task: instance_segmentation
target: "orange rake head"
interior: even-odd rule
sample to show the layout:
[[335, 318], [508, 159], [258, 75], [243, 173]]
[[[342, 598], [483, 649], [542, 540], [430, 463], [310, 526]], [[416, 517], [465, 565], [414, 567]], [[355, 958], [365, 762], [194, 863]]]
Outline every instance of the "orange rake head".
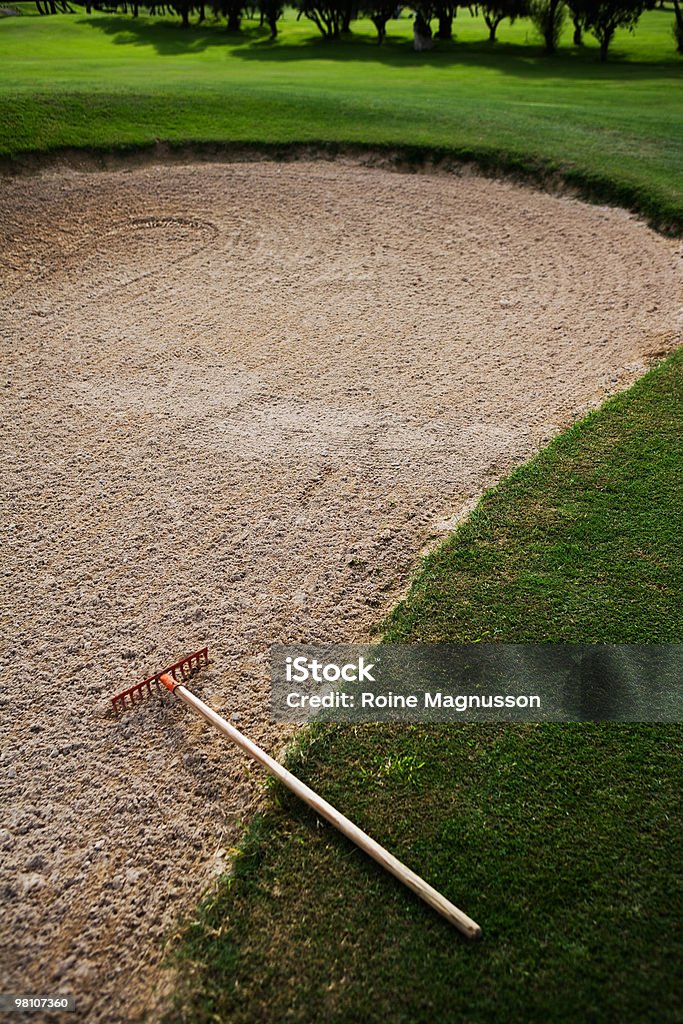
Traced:
[[171, 666], [160, 671], [128, 689], [116, 695], [111, 698], [114, 709], [118, 711], [125, 710], [127, 698], [131, 706], [141, 702], [146, 694], [150, 694], [154, 686], [166, 685], [161, 676], [171, 676], [174, 681], [178, 683], [192, 675], [203, 663], [208, 665], [208, 646], [196, 652], [187, 655]]

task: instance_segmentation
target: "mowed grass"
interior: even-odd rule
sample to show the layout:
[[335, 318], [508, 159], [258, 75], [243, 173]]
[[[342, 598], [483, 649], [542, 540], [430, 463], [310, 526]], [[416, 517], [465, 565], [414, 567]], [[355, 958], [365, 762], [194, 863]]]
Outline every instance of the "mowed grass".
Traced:
[[615, 38], [611, 64], [599, 65], [595, 41], [587, 35], [585, 48], [572, 47], [569, 25], [557, 57], [545, 57], [529, 19], [500, 25], [498, 44], [488, 44], [485, 22], [461, 8], [455, 23], [456, 41], [421, 55], [413, 51], [408, 17], [390, 23], [388, 43], [377, 48], [370, 22], [354, 22], [352, 37], [330, 44], [320, 39], [313, 25], [288, 11], [278, 42], [268, 42], [266, 31], [247, 21], [242, 35], [227, 35], [224, 23], [195, 25], [183, 32], [178, 20], [79, 13], [41, 18], [23, 3], [24, 17], [0, 19], [0, 155], [11, 156], [70, 147], [101, 148], [149, 145], [160, 139], [176, 144], [245, 143], [287, 147], [301, 143], [405, 148], [410, 158], [421, 159], [427, 149], [534, 177], [559, 176], [591, 196], [639, 210], [663, 228], [683, 227], [683, 95], [682, 64], [671, 35], [672, 11], [647, 11], [633, 35], [621, 30]]
[[[277, 785], [270, 810], [253, 821], [233, 873], [202, 906], [176, 949], [179, 1000], [168, 1021], [406, 1022], [544, 1024], [589, 1021], [593, 1024], [673, 1024], [680, 1021], [681, 895], [681, 726], [582, 724], [563, 725], [412, 727], [320, 727], [307, 729], [290, 759], [291, 769], [481, 923], [484, 941], [474, 947]], [[680, 642], [683, 635], [681, 521], [683, 470], [683, 350], [577, 426], [485, 496], [468, 522], [421, 566], [408, 597], [381, 628], [385, 638], [404, 641]]]
[[[312, 729], [304, 732], [289, 761], [297, 773], [483, 924], [484, 941], [470, 947], [445, 923], [276, 786], [269, 809], [251, 823], [233, 874], [201, 908], [175, 948], [178, 990], [170, 1021], [356, 1022], [558, 1024], [570, 1021], [670, 1024], [681, 1019], [676, 966], [680, 962], [681, 730], [678, 726], [568, 726]], [[647, 13], [634, 36], [618, 33], [610, 65], [599, 65], [594, 42], [579, 52], [565, 43], [557, 58], [544, 58], [527, 20], [500, 27], [500, 44], [489, 46], [483, 21], [459, 12], [455, 43], [423, 55], [412, 52], [408, 20], [392, 23], [388, 45], [375, 48], [369, 24], [355, 24], [353, 38], [331, 46], [319, 41], [311, 25], [288, 20], [276, 45], [251, 24], [240, 39], [211, 24], [184, 34], [176, 23], [102, 15], [37, 18], [26, 17], [0, 20], [0, 153], [10, 157], [71, 147], [98, 149], [144, 146], [161, 139], [177, 144], [244, 143], [287, 149], [301, 143], [395, 148], [418, 160], [433, 151], [540, 178], [555, 174], [592, 195], [638, 209], [663, 228], [683, 228], [682, 69], [670, 36], [671, 11]], [[409, 596], [381, 628], [390, 640], [680, 641], [683, 355], [679, 354], [563, 437], [487, 496], [460, 531], [421, 566]]]

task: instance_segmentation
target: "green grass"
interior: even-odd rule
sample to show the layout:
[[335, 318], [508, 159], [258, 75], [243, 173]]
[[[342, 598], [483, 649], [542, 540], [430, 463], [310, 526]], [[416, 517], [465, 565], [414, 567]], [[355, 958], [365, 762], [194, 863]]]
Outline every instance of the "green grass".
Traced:
[[[482, 923], [485, 941], [473, 947], [331, 830], [321, 827], [279, 787], [272, 787], [271, 809], [251, 822], [233, 874], [199, 910], [177, 949], [178, 1001], [170, 1020], [334, 1022], [563, 1024], [569, 1020], [602, 1024], [670, 1024], [681, 1020], [676, 965], [680, 960], [680, 727], [571, 725], [507, 727], [320, 728], [305, 730], [289, 759], [296, 772]], [[287, 21], [280, 41], [270, 45], [253, 25], [238, 39], [211, 25], [183, 33], [177, 24], [104, 15], [38, 18], [23, 4], [26, 17], [0, 20], [0, 153], [13, 165], [67, 147], [101, 150], [149, 146], [159, 139], [178, 145], [258, 145], [283, 154], [301, 144], [382, 148], [412, 160], [449, 156], [541, 180], [557, 176], [591, 197], [638, 209], [662, 229], [683, 230], [683, 153], [681, 64], [670, 37], [671, 12], [648, 12], [634, 35], [618, 34], [610, 65], [597, 64], [595, 43], [545, 59], [527, 21], [501, 27], [498, 45], [487, 45], [483, 23], [462, 11], [456, 22], [457, 42], [425, 56], [411, 51], [408, 21], [394, 23], [387, 46], [373, 47], [369, 24], [356, 25], [354, 38], [331, 46], [318, 41], [310, 24]], [[392, 640], [681, 641], [680, 523], [683, 354], [679, 354], [560, 439], [484, 498], [466, 525], [422, 565], [409, 595], [382, 627]]]
[[[483, 924], [485, 940], [473, 947], [329, 828], [318, 828], [311, 815], [277, 786], [272, 809], [252, 822], [233, 873], [202, 906], [175, 953], [179, 972], [178, 1002], [170, 1021], [398, 1022], [545, 1024], [586, 1021], [596, 1024], [673, 1024], [681, 1020], [676, 964], [681, 956], [681, 726], [571, 724], [536, 726], [313, 727], [305, 731], [289, 762], [294, 771]], [[683, 350], [589, 417], [485, 496], [470, 520], [421, 566], [410, 594], [383, 626], [384, 637], [404, 641], [602, 641], [681, 642], [683, 630], [680, 496], [683, 482]]]
[[500, 487], [488, 493], [458, 532], [426, 559], [406, 601], [400, 604], [385, 623], [385, 637], [393, 641], [454, 642], [511, 640], [517, 642], [544, 640], [629, 643], [676, 642], [683, 638], [683, 565], [680, 554], [683, 518], [677, 505], [683, 492], [683, 350], [666, 371], [651, 375], [625, 399], [619, 399], [562, 435], [529, 464], [512, 473]]
[[429, 150], [539, 179], [560, 177], [592, 197], [637, 209], [663, 228], [683, 229], [683, 116], [683, 80], [671, 33], [672, 11], [646, 12], [635, 34], [617, 33], [611, 64], [599, 65], [594, 40], [576, 51], [567, 32], [558, 57], [545, 58], [528, 19], [501, 26], [499, 44], [488, 44], [484, 22], [461, 9], [455, 24], [457, 40], [425, 55], [412, 52], [408, 18], [391, 23], [388, 43], [376, 48], [369, 22], [355, 23], [353, 37], [331, 45], [319, 39], [312, 24], [288, 17], [275, 45], [252, 23], [241, 37], [228, 36], [223, 25], [194, 26], [184, 33], [177, 22], [106, 15], [7, 18], [0, 20], [0, 155], [17, 160], [26, 154], [75, 147], [93, 149], [147, 146], [160, 139], [179, 145], [248, 144], [285, 148], [301, 144], [364, 146], [403, 150], [407, 158], [421, 160]]

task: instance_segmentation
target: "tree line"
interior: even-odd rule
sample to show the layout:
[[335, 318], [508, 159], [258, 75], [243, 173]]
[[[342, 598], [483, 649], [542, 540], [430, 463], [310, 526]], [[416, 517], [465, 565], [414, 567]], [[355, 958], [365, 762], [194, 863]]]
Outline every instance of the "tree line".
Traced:
[[[652, 0], [477, 0], [476, 4], [463, 0], [413, 0], [409, 8], [412, 13], [416, 49], [431, 49], [435, 40], [450, 41], [453, 37], [453, 24], [459, 8], [466, 7], [472, 14], [481, 13], [488, 29], [490, 42], [495, 42], [500, 24], [507, 19], [512, 23], [519, 17], [530, 17], [542, 37], [546, 54], [555, 54], [567, 18], [573, 22], [573, 45], [582, 46], [584, 33], [589, 32], [598, 40], [601, 61], [605, 61], [616, 30], [622, 28], [634, 29], [644, 9], [652, 9]], [[125, 12], [137, 17], [141, 7], [153, 15], [172, 13], [180, 17], [184, 27], [189, 27], [191, 14], [196, 14], [199, 24], [207, 18], [207, 7], [214, 19], [225, 18], [228, 32], [239, 32], [244, 18], [255, 18], [268, 27], [272, 39], [278, 35], [278, 23], [284, 14], [285, 0], [208, 0], [176, 0], [160, 3], [155, 0], [82, 0], [86, 11]], [[350, 32], [353, 20], [368, 18], [376, 28], [378, 45], [384, 41], [389, 21], [399, 16], [401, 9], [394, 0], [290, 0], [299, 17], [310, 19], [325, 40], [335, 40]], [[673, 0], [674, 21], [673, 32], [678, 52], [683, 53], [683, 0]], [[34, 0], [41, 14], [73, 11], [69, 0]]]

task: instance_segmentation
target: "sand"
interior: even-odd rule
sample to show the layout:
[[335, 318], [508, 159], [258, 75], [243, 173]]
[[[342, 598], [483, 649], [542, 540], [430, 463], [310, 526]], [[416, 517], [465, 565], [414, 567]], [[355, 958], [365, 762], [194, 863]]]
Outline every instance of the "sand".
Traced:
[[0, 198], [0, 323], [5, 354], [2, 378], [3, 595], [2, 708], [2, 991], [72, 992], [78, 1001], [77, 1020], [117, 1022], [159, 1017], [162, 940], [221, 870], [259, 793], [259, 773], [169, 697], [116, 719], [109, 709], [109, 695], [207, 642], [214, 664], [197, 682], [197, 692], [272, 752], [280, 753], [287, 734], [268, 720], [269, 645], [275, 641], [361, 640], [406, 587], [421, 551], [454, 526], [486, 488], [585, 412], [624, 388], [679, 342], [680, 248], [626, 213], [475, 176], [410, 175], [343, 162], [274, 163], [255, 161], [81, 172], [62, 168], [3, 182]]

